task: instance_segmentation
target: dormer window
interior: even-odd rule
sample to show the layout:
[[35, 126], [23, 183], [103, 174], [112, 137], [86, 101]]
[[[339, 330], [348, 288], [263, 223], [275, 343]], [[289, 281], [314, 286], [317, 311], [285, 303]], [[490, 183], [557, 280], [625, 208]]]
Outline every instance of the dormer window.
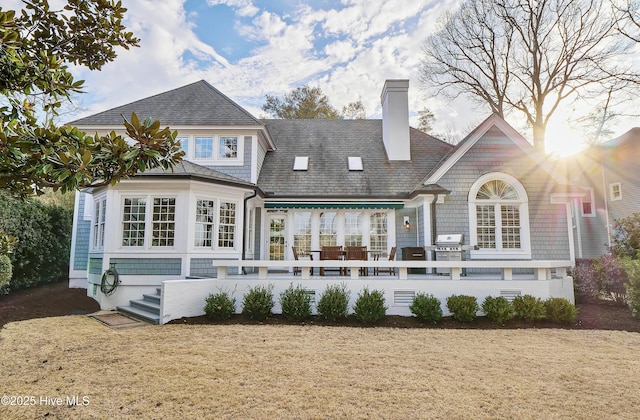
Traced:
[[294, 161], [293, 170], [296, 171], [307, 171], [308, 169], [308, 163], [309, 159], [308, 156], [296, 156]]
[[348, 157], [348, 165], [349, 171], [363, 171], [363, 165], [361, 157]]

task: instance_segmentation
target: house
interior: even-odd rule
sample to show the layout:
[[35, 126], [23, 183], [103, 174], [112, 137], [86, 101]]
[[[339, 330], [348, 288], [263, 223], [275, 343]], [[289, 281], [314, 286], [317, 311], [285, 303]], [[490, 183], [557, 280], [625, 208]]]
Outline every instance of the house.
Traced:
[[567, 159], [562, 163], [568, 178], [582, 193], [582, 198], [575, 205], [574, 241], [577, 245], [576, 258], [597, 258], [609, 252], [611, 241], [615, 234], [615, 220], [640, 212], [640, 184], [639, 180], [640, 168], [640, 128], [633, 128], [619, 137], [591, 147], [578, 154]]
[[[504, 283], [517, 274], [548, 270], [557, 260], [569, 265], [576, 255], [570, 210], [576, 198], [549, 170], [547, 160], [498, 115], [491, 115], [455, 147], [409, 126], [408, 80], [386, 80], [381, 92], [382, 120], [277, 120], [256, 118], [204, 80], [74, 121], [85, 132], [123, 131], [122, 118], [136, 112], [139, 117], [158, 119], [177, 132], [187, 158], [172, 171], [150, 170], [112, 186], [90, 189], [76, 198], [69, 285], [86, 287], [103, 309], [111, 309], [159, 289], [163, 310], [174, 304], [172, 314], [161, 315], [160, 323], [178, 316], [180, 300], [200, 289], [194, 304], [201, 312], [204, 293], [221, 287], [226, 273], [248, 273], [256, 266], [267, 272], [266, 263], [293, 260], [292, 245], [303, 251], [317, 250], [324, 245], [365, 245], [371, 251], [384, 255], [397, 248], [401, 281], [418, 281], [443, 295], [466, 290], [484, 296], [496, 293], [537, 293], [543, 298], [559, 295], [574, 299], [570, 277], [537, 277], [538, 281]], [[439, 234], [456, 234], [463, 238], [465, 274], [499, 272], [494, 282], [454, 282], [405, 274], [407, 267], [423, 262], [404, 261], [401, 250], [421, 248], [427, 261], [439, 257], [432, 250]], [[101, 292], [101, 282], [112, 265], [117, 269], [120, 285], [113, 295]], [[397, 282], [388, 287], [399, 296], [416, 291], [412, 284]], [[287, 286], [294, 278], [287, 273], [280, 273]], [[399, 313], [408, 313], [407, 304], [397, 304]], [[304, 281], [321, 286], [317, 275]], [[436, 274], [434, 267], [425, 267], [424, 274]], [[176, 282], [192, 289], [174, 289]], [[233, 271], [235, 262], [244, 271]], [[450, 271], [460, 274], [457, 266]]]

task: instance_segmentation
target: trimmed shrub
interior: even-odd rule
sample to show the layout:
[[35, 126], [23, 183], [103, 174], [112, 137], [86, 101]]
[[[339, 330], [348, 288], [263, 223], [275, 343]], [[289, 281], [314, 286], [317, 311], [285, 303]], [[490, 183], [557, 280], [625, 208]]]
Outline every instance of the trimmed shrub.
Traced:
[[509, 320], [513, 318], [514, 311], [510, 302], [504, 297], [497, 297], [487, 296], [482, 304], [482, 310], [489, 319], [501, 325], [503, 325]]
[[412, 313], [419, 319], [424, 322], [437, 323], [442, 318], [443, 314], [440, 300], [431, 294], [422, 293], [418, 293], [414, 298], [409, 308]]
[[280, 303], [282, 310], [282, 314], [287, 318], [297, 320], [303, 320], [307, 318], [311, 315], [311, 295], [306, 291], [302, 285], [299, 285], [294, 288], [292, 284], [287, 289], [280, 294]]
[[387, 308], [385, 304], [384, 292], [379, 290], [370, 291], [366, 286], [359, 295], [354, 306], [355, 317], [360, 321], [368, 323], [374, 323], [384, 318], [385, 317]]
[[512, 305], [516, 316], [522, 319], [533, 321], [541, 319], [545, 317], [545, 306], [543, 301], [539, 298], [529, 295], [524, 295], [522, 296], [516, 296], [513, 301]]
[[476, 314], [479, 308], [476, 297], [465, 295], [453, 295], [448, 297], [446, 302], [448, 309], [453, 315], [454, 319], [460, 322], [471, 322], [476, 318]]
[[257, 285], [249, 290], [243, 297], [243, 305], [242, 314], [250, 319], [263, 320], [267, 318], [271, 313], [272, 309], [275, 304], [272, 290], [273, 286], [272, 285], [266, 286]]
[[562, 298], [549, 298], [544, 303], [546, 318], [551, 321], [556, 322], [569, 323], [575, 320], [578, 312], [577, 308], [566, 299]]
[[340, 285], [328, 285], [318, 302], [317, 309], [318, 314], [328, 320], [333, 321], [347, 316], [350, 296], [350, 292], [344, 283]]
[[11, 261], [8, 255], [0, 254], [0, 291], [2, 291], [9, 283], [11, 279], [12, 275], [12, 266]]
[[236, 299], [230, 297], [226, 292], [220, 292], [215, 294], [210, 294], [205, 300], [205, 306], [204, 310], [207, 317], [213, 320], [229, 319], [235, 312]]

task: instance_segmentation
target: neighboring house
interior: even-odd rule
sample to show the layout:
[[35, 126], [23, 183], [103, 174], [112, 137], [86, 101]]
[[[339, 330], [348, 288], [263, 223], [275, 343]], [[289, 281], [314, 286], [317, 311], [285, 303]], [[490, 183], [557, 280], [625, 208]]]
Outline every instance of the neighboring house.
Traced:
[[567, 171], [568, 177], [583, 195], [575, 208], [575, 241], [577, 245], [576, 258], [595, 258], [608, 253], [611, 246], [611, 239], [615, 234], [615, 220], [640, 211], [640, 128], [633, 128], [619, 137], [589, 148], [577, 155], [566, 159], [563, 164]]
[[[267, 120], [255, 118], [204, 80], [72, 122], [87, 132], [123, 131], [121, 115], [157, 119], [177, 132], [187, 158], [172, 171], [150, 170], [112, 186], [92, 189], [77, 195], [71, 256], [70, 284], [83, 287], [107, 310], [160, 286], [163, 280], [216, 277], [215, 260], [292, 260], [292, 245], [304, 251], [318, 249], [323, 245], [366, 245], [369, 250], [387, 253], [395, 246], [401, 260], [403, 247], [432, 247], [438, 234], [463, 234], [467, 260], [523, 261], [573, 260], [575, 255], [571, 223], [571, 206], [576, 198], [550, 174], [546, 159], [498, 115], [491, 115], [455, 147], [408, 126], [408, 80], [387, 80], [381, 92], [383, 120]], [[113, 297], [100, 294], [100, 280], [111, 264], [116, 264], [123, 285]]]

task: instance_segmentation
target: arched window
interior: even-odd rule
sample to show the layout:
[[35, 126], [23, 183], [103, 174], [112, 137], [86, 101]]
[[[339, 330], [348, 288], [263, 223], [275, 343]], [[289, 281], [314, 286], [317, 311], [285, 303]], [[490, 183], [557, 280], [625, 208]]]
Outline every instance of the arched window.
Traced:
[[509, 259], [516, 259], [531, 258], [528, 207], [528, 198], [526, 192], [518, 180], [509, 175], [501, 173], [491, 173], [483, 176], [474, 183], [469, 192], [469, 212], [471, 245], [477, 245], [478, 249], [471, 252], [472, 257], [482, 258]]

